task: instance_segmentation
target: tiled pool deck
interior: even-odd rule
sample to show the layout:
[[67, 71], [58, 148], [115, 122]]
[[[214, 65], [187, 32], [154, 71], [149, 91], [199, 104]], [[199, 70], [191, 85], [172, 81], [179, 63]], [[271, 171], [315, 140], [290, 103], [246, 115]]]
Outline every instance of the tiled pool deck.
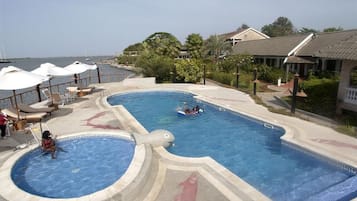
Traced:
[[[109, 83], [96, 85], [97, 90], [92, 94], [79, 98], [75, 101], [63, 107], [46, 120], [43, 121], [53, 133], [59, 136], [64, 136], [77, 133], [98, 132], [120, 133], [124, 135], [132, 132], [146, 134], [147, 132], [130, 114], [123, 106], [110, 107], [105, 101], [105, 97], [112, 94], [133, 91], [160, 90], [178, 90], [190, 92], [197, 95], [199, 99], [206, 101], [255, 118], [271, 124], [279, 125], [285, 129], [286, 133], [282, 138], [286, 142], [305, 149], [310, 152], [319, 154], [334, 161], [338, 161], [352, 167], [351, 171], [357, 170], [357, 139], [340, 134], [330, 128], [293, 117], [272, 113], [262, 106], [257, 104], [247, 95], [236, 90], [217, 86], [184, 84], [153, 84], [150, 79], [141, 79], [135, 78], [119, 83]], [[130, 201], [141, 200], [154, 200], [161, 201], [172, 200], [195, 195], [197, 201], [236, 200], [270, 200], [268, 198], [210, 158], [206, 157], [200, 158], [186, 158], [172, 155], [161, 147], [152, 147], [148, 145], [140, 145], [136, 147], [140, 154], [134, 161], [125, 175], [115, 184], [101, 191], [84, 197], [64, 200], [126, 200]], [[29, 148], [19, 151], [6, 150], [6, 147], [16, 146], [22, 138], [28, 138], [28, 134], [14, 134], [10, 138], [0, 141], [1, 150], [0, 155], [0, 200], [55, 200], [31, 195], [17, 188], [12, 182], [9, 174], [13, 157], [27, 151]]]

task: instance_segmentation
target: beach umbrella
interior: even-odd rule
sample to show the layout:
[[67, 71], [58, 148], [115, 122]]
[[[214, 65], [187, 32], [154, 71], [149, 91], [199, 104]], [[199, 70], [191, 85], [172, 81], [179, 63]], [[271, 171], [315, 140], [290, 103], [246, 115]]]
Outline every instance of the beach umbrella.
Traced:
[[[78, 74], [78, 76], [80, 75], [79, 74], [84, 72], [88, 70], [93, 70], [97, 69], [97, 65], [91, 65], [87, 64], [77, 61], [73, 62], [75, 63], [69, 65], [63, 68], [70, 71], [74, 74]], [[79, 79], [79, 77], [77, 78]]]
[[97, 65], [91, 65], [87, 64], [77, 61], [63, 68], [70, 71], [75, 74], [79, 74], [84, 72], [88, 70], [93, 70], [97, 69]]
[[16, 90], [28, 88], [39, 84], [43, 82], [44, 81], [48, 80], [48, 78], [43, 76], [32, 73], [13, 66], [9, 66], [1, 69], [0, 74], [0, 90], [12, 90], [13, 92], [15, 103], [18, 119], [19, 121], [19, 114], [16, 96]]
[[48, 77], [50, 93], [52, 94], [51, 84], [51, 80], [53, 77], [66, 76], [72, 75], [74, 74], [73, 72], [57, 66], [51, 63], [43, 63], [37, 68], [31, 71], [33, 73], [47, 77]]

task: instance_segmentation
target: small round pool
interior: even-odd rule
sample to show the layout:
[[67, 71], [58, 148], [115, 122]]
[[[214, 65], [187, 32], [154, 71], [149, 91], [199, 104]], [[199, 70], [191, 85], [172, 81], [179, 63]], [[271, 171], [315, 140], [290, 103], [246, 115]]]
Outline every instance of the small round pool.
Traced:
[[64, 139], [58, 141], [58, 146], [64, 150], [57, 152], [57, 159], [51, 159], [51, 154], [44, 154], [39, 147], [22, 156], [14, 165], [11, 172], [11, 178], [16, 185], [23, 190], [29, 193], [44, 197], [55, 198], [71, 198], [83, 196], [103, 189], [111, 185], [115, 182], [125, 173], [131, 162], [134, 154], [135, 146], [134, 142], [118, 137], [107, 135], [98, 135], [94, 136], [89, 136]]

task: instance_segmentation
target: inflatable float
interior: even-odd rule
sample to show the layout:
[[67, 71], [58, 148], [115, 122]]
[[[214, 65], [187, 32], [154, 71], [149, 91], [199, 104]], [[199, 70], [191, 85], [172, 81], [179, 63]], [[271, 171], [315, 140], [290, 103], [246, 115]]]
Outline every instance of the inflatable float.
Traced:
[[189, 116], [196, 115], [203, 112], [203, 109], [199, 109], [198, 111], [196, 110], [191, 110], [187, 111], [187, 110], [185, 111], [181, 110], [177, 110], [177, 114], [180, 115], [185, 116]]

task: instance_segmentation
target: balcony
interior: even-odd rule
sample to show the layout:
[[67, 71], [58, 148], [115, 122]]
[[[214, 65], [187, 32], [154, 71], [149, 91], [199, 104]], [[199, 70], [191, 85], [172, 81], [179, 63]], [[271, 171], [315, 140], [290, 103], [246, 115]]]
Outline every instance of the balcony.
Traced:
[[357, 105], [357, 88], [346, 88], [346, 91], [344, 101], [346, 103], [354, 104]]

